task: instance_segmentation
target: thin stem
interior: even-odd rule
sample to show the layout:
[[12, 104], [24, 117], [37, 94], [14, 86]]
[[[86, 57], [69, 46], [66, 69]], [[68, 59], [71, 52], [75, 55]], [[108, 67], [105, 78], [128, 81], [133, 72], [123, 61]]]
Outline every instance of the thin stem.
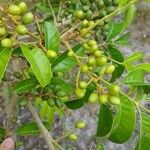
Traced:
[[41, 121], [34, 108], [31, 102], [29, 100], [28, 104], [28, 108], [31, 113], [39, 128], [41, 132], [41, 135], [42, 133], [45, 140], [46, 144], [47, 143], [49, 150], [55, 150], [54, 145], [53, 147], [52, 140], [53, 140], [51, 136]]

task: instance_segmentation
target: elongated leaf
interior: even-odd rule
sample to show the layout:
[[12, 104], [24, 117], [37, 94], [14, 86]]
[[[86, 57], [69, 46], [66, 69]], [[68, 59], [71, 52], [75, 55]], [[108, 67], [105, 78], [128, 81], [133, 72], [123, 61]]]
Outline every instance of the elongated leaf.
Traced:
[[45, 21], [44, 24], [44, 32], [45, 46], [47, 49], [56, 51], [57, 52], [59, 50], [60, 46], [60, 36], [58, 31], [57, 28], [56, 28], [54, 23]]
[[[113, 47], [109, 47], [108, 50], [108, 51], [113, 59], [121, 63], [124, 61], [124, 58], [122, 54], [117, 48]], [[120, 64], [115, 63], [116, 66], [115, 70], [112, 75], [111, 82], [113, 82], [123, 74], [125, 67], [122, 65], [118, 65]]]
[[39, 112], [41, 120], [42, 119], [44, 119], [45, 118], [47, 114], [48, 106], [47, 101], [43, 101], [41, 104], [41, 108]]
[[120, 5], [124, 5], [128, 3], [127, 2], [130, 0], [120, 0], [119, 3]]
[[140, 127], [141, 125], [140, 129], [139, 142], [136, 148], [136, 150], [147, 150], [149, 149], [150, 141], [150, 116], [147, 114], [143, 112], [140, 112]]
[[[26, 123], [17, 128], [16, 133], [18, 135], [23, 136], [32, 135], [36, 135], [40, 134], [40, 131], [36, 123], [34, 122], [30, 122]], [[50, 130], [50, 127], [48, 123], [47, 122], [43, 122], [44, 126], [49, 130]]]
[[0, 127], [0, 139], [5, 137], [6, 135], [6, 130], [4, 128]]
[[135, 126], [135, 122], [136, 118], [135, 109], [133, 103], [130, 99], [130, 98], [123, 94], [120, 94], [121, 105], [119, 107], [118, 105], [117, 113], [114, 119], [113, 128], [112, 130], [109, 138], [112, 142], [121, 144], [122, 143], [123, 143], [128, 140], [131, 136], [134, 130]]
[[96, 88], [94, 84], [92, 83], [88, 85], [85, 96], [83, 98], [79, 99], [77, 99], [65, 102], [65, 104], [68, 108], [73, 109], [78, 109], [82, 107], [83, 105], [84, 107], [85, 102], [87, 102], [89, 97], [91, 94], [91, 92], [92, 94], [95, 89]]
[[144, 56], [142, 52], [136, 52], [130, 56], [126, 58], [124, 63], [130, 63], [138, 60], [143, 58], [143, 56]]
[[148, 64], [140, 64], [134, 67], [137, 69], [142, 69], [146, 71], [146, 72], [150, 72], [150, 64], [146, 63]]
[[1, 80], [3, 76], [6, 69], [8, 63], [11, 56], [12, 51], [10, 50], [12, 49], [7, 48], [3, 48], [5, 49], [0, 50], [0, 80]]
[[33, 90], [33, 88], [34, 90], [37, 84], [37, 81], [34, 79], [30, 79], [32, 78], [28, 79], [27, 79], [20, 82], [15, 85], [13, 89], [13, 92], [17, 93], [21, 93]]
[[72, 92], [72, 86], [68, 83], [67, 83], [61, 79], [56, 77], [53, 77], [51, 81], [51, 85], [52, 84], [58, 87], [63, 91], [70, 95]]
[[[74, 67], [77, 63], [77, 60], [73, 57], [68, 57], [67, 52], [64, 53], [57, 58], [52, 65], [52, 70], [58, 72], [62, 72], [67, 71]], [[78, 45], [74, 47], [73, 50], [77, 55], [82, 56], [83, 56], [84, 52], [84, 50], [82, 46], [80, 45]]]
[[39, 82], [43, 87], [47, 85], [48, 84], [49, 84], [52, 74], [51, 71], [51, 66], [47, 58], [43, 52], [38, 48], [33, 48], [35, 49], [30, 50], [27, 45], [21, 45], [21, 49], [22, 49], [24, 55], [30, 64], [33, 71], [36, 77]]
[[123, 82], [125, 83], [123, 84], [135, 85], [139, 85], [139, 84], [143, 85], [144, 83], [144, 75], [145, 71], [142, 69], [138, 69], [134, 70], [128, 73]]
[[112, 114], [110, 109], [105, 105], [101, 105], [99, 114], [99, 118], [97, 130], [97, 136], [102, 137], [107, 135], [110, 131], [112, 126], [113, 120]]

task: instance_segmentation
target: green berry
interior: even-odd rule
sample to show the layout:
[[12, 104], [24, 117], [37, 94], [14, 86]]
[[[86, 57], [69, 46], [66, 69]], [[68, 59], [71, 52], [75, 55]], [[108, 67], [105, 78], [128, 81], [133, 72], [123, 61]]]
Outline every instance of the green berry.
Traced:
[[109, 102], [114, 105], [119, 105], [121, 103], [119, 98], [118, 98], [114, 96], [110, 96], [109, 98]]
[[51, 58], [53, 58], [57, 57], [57, 53], [56, 52], [52, 50], [48, 50], [47, 52], [47, 56]]
[[86, 43], [91, 47], [98, 44], [97, 43], [95, 40], [94, 40], [90, 40]]
[[110, 66], [106, 67], [105, 73], [110, 74], [112, 74], [114, 72], [115, 68], [115, 66], [113, 65], [108, 65]]
[[98, 6], [99, 8], [103, 8], [105, 5], [103, 0], [99, 0], [98, 2]]
[[88, 27], [90, 27], [94, 25], [94, 21], [89, 21], [88, 23]]
[[100, 18], [105, 17], [107, 14], [108, 13], [104, 10], [100, 10], [99, 15]]
[[25, 24], [29, 24], [33, 22], [34, 17], [32, 13], [30, 12], [26, 13], [23, 17], [23, 23]]
[[55, 94], [59, 97], [63, 97], [66, 96], [66, 92], [60, 90]]
[[75, 127], [79, 129], [81, 129], [85, 128], [86, 125], [84, 121], [80, 120], [76, 122]]
[[96, 93], [92, 93], [89, 97], [89, 102], [92, 103], [96, 103], [98, 99], [98, 94]]
[[76, 10], [74, 14], [75, 17], [80, 19], [83, 18], [84, 14], [85, 13], [81, 10]]
[[4, 36], [5, 35], [7, 31], [5, 27], [0, 27], [0, 36]]
[[91, 66], [95, 66], [96, 64], [96, 59], [94, 57], [90, 57], [88, 60], [88, 65]]
[[113, 6], [108, 6], [110, 7], [106, 7], [106, 11], [108, 14], [112, 13], [115, 9], [115, 7]]
[[23, 35], [27, 34], [28, 30], [27, 29], [24, 25], [18, 25], [16, 28], [17, 33], [21, 34], [19, 35]]
[[72, 51], [70, 51], [66, 54], [70, 57], [74, 56], [74, 52]]
[[13, 5], [13, 4], [9, 6], [8, 11], [11, 15], [20, 15], [21, 11], [19, 7], [17, 5]]
[[119, 4], [119, 0], [112, 0], [114, 6], [118, 6]]
[[91, 10], [88, 10], [85, 15], [85, 18], [88, 20], [92, 19], [93, 13]]
[[13, 46], [13, 41], [11, 39], [7, 38], [6, 38], [2, 40], [1, 43], [3, 47], [7, 47], [8, 48]]
[[91, 53], [95, 53], [98, 49], [98, 45], [96, 44], [94, 45], [89, 49]]
[[89, 50], [90, 48], [86, 42], [83, 46], [85, 50], [86, 49]]
[[80, 81], [79, 83], [79, 87], [82, 89], [86, 89], [87, 87], [87, 83], [84, 81]]
[[110, 94], [114, 96], [118, 95], [120, 91], [120, 86], [118, 85], [112, 85], [109, 89]]
[[84, 19], [82, 23], [83, 28], [84, 27], [88, 27], [88, 22], [89, 24], [88, 20]]
[[104, 56], [103, 56], [99, 58], [98, 57], [97, 62], [98, 66], [100, 66], [100, 67], [106, 64], [107, 62], [107, 58]]
[[108, 100], [108, 95], [106, 94], [102, 94], [104, 95], [100, 95], [98, 101], [99, 99], [99, 103], [104, 104], [106, 104]]
[[86, 90], [87, 89], [84, 89], [76, 88], [75, 91], [76, 96], [79, 98], [83, 98], [85, 96]]
[[98, 73], [99, 76], [103, 76], [105, 72], [106, 67], [104, 67], [106, 66], [102, 67]]
[[78, 138], [76, 134], [72, 133], [68, 136], [68, 139], [71, 141], [77, 141]]
[[88, 29], [84, 28], [80, 30], [80, 34], [81, 36], [87, 34], [88, 33]]
[[20, 2], [18, 6], [20, 9], [21, 13], [25, 12], [27, 7], [27, 4], [25, 2], [21, 2], [21, 4]]
[[85, 64], [85, 66], [84, 64], [81, 68], [81, 72], [85, 73], [89, 71], [89, 66]]
[[97, 57], [101, 57], [103, 53], [102, 51], [98, 50], [95, 51], [95, 56]]

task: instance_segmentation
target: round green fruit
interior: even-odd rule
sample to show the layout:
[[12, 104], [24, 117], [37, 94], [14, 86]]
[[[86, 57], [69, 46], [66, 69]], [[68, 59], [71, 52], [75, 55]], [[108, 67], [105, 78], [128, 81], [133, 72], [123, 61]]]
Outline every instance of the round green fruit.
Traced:
[[88, 34], [88, 29], [86, 28], [82, 28], [80, 31], [80, 35], [82, 36]]
[[26, 13], [23, 17], [23, 23], [25, 24], [29, 24], [33, 22], [34, 17], [32, 13], [30, 12]]
[[19, 7], [17, 5], [13, 5], [13, 4], [9, 6], [8, 11], [11, 15], [20, 15], [21, 11]]
[[92, 103], [96, 103], [98, 100], [98, 94], [96, 93], [92, 93], [89, 97], [89, 102]]
[[85, 122], [81, 120], [79, 121], [77, 121], [75, 125], [76, 128], [81, 129], [85, 128], [86, 126]]
[[57, 57], [57, 53], [56, 52], [52, 50], [48, 50], [47, 52], [47, 56], [51, 58], [53, 58]]
[[7, 31], [5, 27], [0, 27], [0, 36], [4, 36], [5, 35]]
[[76, 10], [74, 14], [75, 17], [80, 19], [83, 18], [84, 14], [85, 13], [81, 10]]
[[90, 57], [88, 60], [88, 65], [91, 66], [95, 66], [96, 64], [96, 59], [94, 57]]
[[76, 96], [80, 98], [83, 98], [85, 96], [86, 90], [87, 89], [76, 88], [75, 91]]
[[89, 71], [89, 66], [85, 64], [81, 67], [81, 72], [85, 73]]
[[108, 13], [104, 10], [100, 10], [99, 15], [100, 18], [105, 17], [107, 14]]
[[106, 10], [107, 14], [108, 14], [112, 13], [115, 9], [115, 7], [114, 6], [110, 6], [106, 8]]
[[104, 104], [106, 104], [108, 100], [108, 95], [106, 94], [102, 94], [104, 95], [100, 95], [99, 98], [99, 103]]
[[74, 56], [74, 52], [72, 51], [70, 51], [66, 54], [70, 57]]
[[114, 6], [118, 6], [119, 4], [119, 0], [112, 0]]
[[119, 105], [121, 103], [119, 98], [118, 98], [114, 96], [110, 96], [109, 98], [109, 102], [114, 105]]
[[13, 41], [11, 39], [7, 38], [6, 38], [2, 40], [1, 43], [3, 47], [7, 47], [8, 48], [13, 46]]
[[94, 25], [94, 21], [89, 21], [88, 23], [88, 27], [90, 27]]
[[83, 45], [84, 49], [89, 50], [90, 48], [87, 43], [84, 43]]
[[88, 22], [89, 24], [88, 20], [84, 19], [82, 23], [82, 26], [85, 27], [83, 28], [88, 27]]
[[97, 57], [101, 57], [103, 53], [102, 51], [98, 50], [96, 51], [95, 52], [95, 56]]
[[21, 34], [19, 35], [23, 35], [27, 34], [28, 30], [27, 29], [24, 25], [18, 25], [16, 28], [17, 33]]
[[25, 12], [27, 7], [27, 4], [24, 2], [20, 2], [18, 5], [18, 6], [20, 9], [21, 13]]
[[98, 45], [96, 44], [94, 45], [89, 49], [91, 53], [95, 53], [98, 49]]
[[97, 45], [97, 42], [94, 40], [90, 40], [86, 43], [91, 47]]
[[97, 62], [98, 66], [100, 66], [100, 67], [106, 64], [107, 62], [107, 58], [104, 56], [103, 56], [99, 58], [98, 57]]
[[118, 95], [120, 91], [120, 86], [118, 85], [112, 85], [109, 89], [110, 94], [114, 96]]
[[110, 74], [112, 74], [114, 72], [115, 68], [115, 66], [113, 65], [108, 65], [110, 66], [106, 67], [105, 73]]
[[77, 141], [78, 137], [76, 134], [72, 133], [68, 136], [69, 141], [70, 140], [71, 141]]
[[84, 81], [80, 81], [79, 83], [79, 87], [82, 89], [86, 89], [87, 87], [87, 83]]

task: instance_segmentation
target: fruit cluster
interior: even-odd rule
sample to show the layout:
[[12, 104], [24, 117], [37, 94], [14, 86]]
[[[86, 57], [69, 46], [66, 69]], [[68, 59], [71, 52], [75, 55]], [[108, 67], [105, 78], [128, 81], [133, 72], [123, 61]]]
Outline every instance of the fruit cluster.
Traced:
[[30, 12], [26, 12], [27, 6], [25, 2], [21, 2], [17, 5], [12, 4], [5, 8], [1, 8], [1, 10], [3, 14], [0, 20], [0, 31], [1, 45], [4, 47], [11, 47], [15, 45], [16, 40], [18, 36], [28, 34], [28, 30], [26, 26], [27, 25], [33, 22], [34, 17], [32, 13]]

